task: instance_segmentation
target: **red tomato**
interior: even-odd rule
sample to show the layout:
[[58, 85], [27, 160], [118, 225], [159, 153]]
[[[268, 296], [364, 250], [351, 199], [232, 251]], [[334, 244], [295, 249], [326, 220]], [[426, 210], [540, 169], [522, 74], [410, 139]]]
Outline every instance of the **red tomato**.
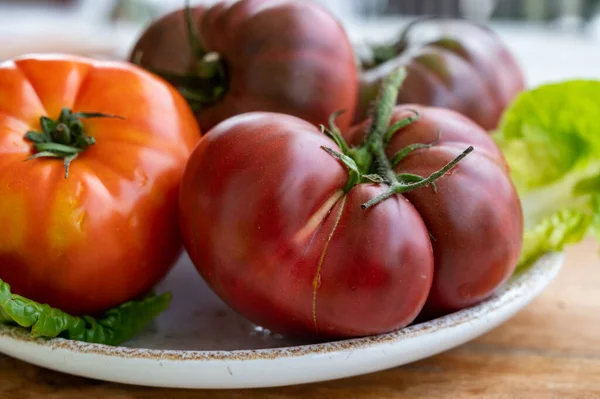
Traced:
[[186, 24], [184, 9], [175, 11], [154, 22], [142, 35], [131, 53], [132, 61], [163, 76], [178, 87], [196, 109], [196, 115], [204, 132], [231, 116], [252, 111], [268, 111], [294, 115], [316, 124], [326, 123], [332, 113], [342, 110], [348, 111], [338, 122], [346, 128], [353, 119], [357, 90], [357, 69], [352, 47], [341, 25], [323, 8], [310, 1], [280, 0], [276, 1], [254, 0], [242, 0], [237, 2], [220, 2], [209, 8], [198, 6], [191, 10], [192, 31], [198, 34], [198, 45], [190, 44], [190, 34]]
[[375, 49], [375, 60], [365, 61], [360, 78], [359, 100], [355, 120], [362, 121], [365, 117], [381, 83], [387, 75], [400, 65], [407, 65], [408, 75], [398, 98], [400, 104], [414, 103], [451, 109], [464, 114], [487, 130], [495, 129], [505, 109], [525, 87], [525, 80], [522, 72], [514, 57], [501, 40], [494, 32], [487, 28], [465, 20], [419, 20], [409, 25], [399, 41], [392, 46], [380, 46]]
[[[200, 273], [220, 297], [234, 309], [266, 328], [291, 335], [346, 337], [378, 334], [406, 326], [416, 318], [427, 301], [431, 310], [445, 312], [471, 305], [490, 295], [513, 272], [520, 250], [522, 235], [522, 220], [519, 200], [509, 178], [501, 154], [484, 131], [472, 122], [454, 112], [421, 107], [422, 119], [397, 134], [388, 147], [389, 155], [402, 146], [413, 143], [434, 141], [437, 130], [443, 130], [438, 146], [415, 151], [398, 164], [396, 171], [427, 174], [451, 160], [469, 145], [475, 146], [475, 154], [464, 159], [450, 174], [436, 183], [437, 193], [430, 187], [394, 196], [364, 211], [360, 205], [386, 191], [386, 185], [360, 183], [347, 191], [348, 173], [342, 164], [319, 147], [326, 146], [339, 152], [340, 148], [311, 124], [290, 116], [267, 113], [254, 113], [235, 117], [218, 125], [202, 141], [192, 154], [184, 175], [180, 197], [180, 223], [185, 246]], [[401, 107], [394, 114], [394, 121], [406, 114]], [[362, 126], [348, 135], [356, 138]]]
[[[26, 57], [0, 64], [0, 222], [0, 278], [10, 284], [15, 293], [74, 314], [96, 314], [145, 293], [163, 277], [173, 264], [182, 249], [176, 220], [177, 194], [186, 160], [201, 136], [193, 115], [182, 97], [167, 84], [141, 69], [125, 63], [105, 62], [67, 56], [46, 55]], [[42, 132], [40, 117], [47, 117], [43, 125], [54, 124], [65, 107], [75, 112], [96, 112], [117, 115], [125, 119], [103, 117], [89, 118], [72, 116], [62, 128], [52, 129], [47, 137], [55, 142], [41, 144], [55, 148], [59, 142], [75, 149], [74, 138], [80, 126], [84, 135], [79, 137], [96, 143], [83, 149], [72, 162], [66, 179], [63, 157], [24, 160], [35, 154], [42, 155], [40, 145], [24, 138], [28, 131]], [[67, 129], [71, 130], [62, 141], [58, 134]], [[41, 140], [41, 133], [29, 133], [36, 140]]]
[[324, 335], [367, 335], [400, 327], [415, 319], [426, 299], [432, 279], [433, 259], [427, 230], [414, 207], [402, 197], [387, 201], [367, 213], [359, 205], [383, 190], [373, 185], [360, 185], [344, 195], [347, 173], [336, 160], [318, 147], [323, 145], [335, 147], [314, 125], [290, 116], [265, 113], [257, 113], [235, 117], [219, 125], [206, 136], [194, 152], [186, 170], [180, 198], [181, 226], [185, 244], [194, 263], [211, 287], [233, 308], [264, 327], [294, 335], [309, 335], [317, 332]]

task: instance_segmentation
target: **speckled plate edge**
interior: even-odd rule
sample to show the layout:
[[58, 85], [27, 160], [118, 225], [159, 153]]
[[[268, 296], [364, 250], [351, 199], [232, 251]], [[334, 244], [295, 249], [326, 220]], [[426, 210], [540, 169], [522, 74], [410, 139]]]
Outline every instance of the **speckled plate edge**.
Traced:
[[149, 386], [191, 388], [239, 388], [266, 387], [314, 382], [359, 375], [405, 364], [431, 356], [467, 342], [498, 326], [511, 317], [542, 292], [556, 276], [564, 263], [564, 253], [551, 253], [542, 257], [527, 270], [515, 276], [491, 298], [475, 306], [432, 321], [414, 325], [395, 332], [370, 337], [316, 344], [270, 349], [225, 351], [189, 351], [144, 349], [99, 345], [61, 339], [46, 340], [32, 337], [22, 329], [0, 325], [0, 352], [39, 366], [76, 375], [116, 382]]

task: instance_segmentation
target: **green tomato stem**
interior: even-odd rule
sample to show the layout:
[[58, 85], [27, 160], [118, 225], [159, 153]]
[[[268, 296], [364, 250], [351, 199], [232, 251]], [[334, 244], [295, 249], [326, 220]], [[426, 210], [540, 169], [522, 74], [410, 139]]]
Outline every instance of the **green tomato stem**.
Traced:
[[474, 150], [474, 147], [470, 146], [458, 156], [451, 161], [439, 170], [433, 173], [429, 177], [418, 179], [420, 177], [416, 175], [407, 175], [410, 176], [417, 181], [407, 184], [398, 182], [391, 185], [389, 189], [379, 196], [363, 204], [361, 209], [367, 209], [389, 198], [394, 195], [408, 192], [420, 188], [428, 186], [433, 184], [453, 168], [470, 153]]
[[385, 192], [362, 205], [362, 209], [367, 209], [395, 195], [432, 185], [437, 193], [437, 187], [434, 183], [458, 164], [465, 157], [474, 150], [472, 146], [468, 148], [462, 153], [442, 168], [434, 172], [427, 178], [408, 173], [397, 175], [393, 168], [413, 151], [432, 147], [439, 141], [441, 132], [433, 143], [428, 144], [414, 143], [397, 152], [391, 160], [387, 156], [386, 149], [393, 136], [400, 130], [416, 122], [419, 118], [419, 113], [411, 109], [413, 115], [391, 124], [395, 106], [400, 88], [406, 76], [405, 68], [399, 68], [389, 75], [385, 80], [380, 90], [376, 104], [372, 110], [371, 121], [365, 139], [364, 144], [358, 147], [349, 148], [335, 123], [335, 119], [340, 113], [331, 116], [329, 129], [322, 127], [322, 131], [327, 134], [338, 146], [343, 152], [339, 152], [327, 147], [322, 148], [345, 165], [349, 174], [348, 182], [344, 188], [344, 192], [349, 192], [356, 184], [367, 182], [378, 184], [384, 184], [388, 186]]
[[385, 151], [388, 129], [390, 125], [394, 108], [400, 88], [406, 76], [406, 70], [403, 68], [399, 68], [387, 77], [381, 90], [378, 97], [377, 104], [373, 109], [371, 123], [366, 140], [366, 146], [374, 158], [374, 166], [375, 172], [383, 178], [387, 183], [391, 184], [398, 183], [398, 181]]
[[391, 161], [393, 167], [397, 166], [400, 161], [401, 161], [412, 152], [416, 150], [421, 149], [430, 148], [434, 146], [438, 143], [440, 138], [441, 132], [438, 131], [438, 135], [435, 141], [429, 144], [415, 143], [407, 146], [395, 154]]
[[111, 118], [124, 119], [119, 116], [100, 113], [73, 113], [69, 108], [63, 108], [57, 121], [44, 116], [40, 117], [41, 132], [33, 131], [28, 131], [25, 135], [25, 139], [32, 142], [35, 153], [26, 160], [31, 160], [41, 158], [58, 158], [63, 159], [65, 170], [65, 179], [68, 178], [69, 168], [72, 162], [81, 153], [96, 143], [94, 137], [86, 135], [81, 119], [94, 118]]
[[196, 30], [194, 27], [190, 3], [190, 0], [185, 1], [184, 11], [186, 27], [189, 45], [193, 53], [197, 59], [202, 59], [206, 55], [206, 51], [200, 43], [200, 39]]

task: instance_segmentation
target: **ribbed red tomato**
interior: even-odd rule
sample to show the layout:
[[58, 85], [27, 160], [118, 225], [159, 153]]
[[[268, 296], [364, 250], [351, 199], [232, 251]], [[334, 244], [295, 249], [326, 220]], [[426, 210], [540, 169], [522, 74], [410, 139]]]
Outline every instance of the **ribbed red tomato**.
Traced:
[[[190, 26], [186, 26], [186, 9], [175, 11], [154, 22], [143, 34], [132, 51], [131, 60], [145, 68], [156, 72], [178, 87], [195, 108], [201, 127], [205, 131], [229, 117], [251, 111], [265, 111], [292, 114], [315, 124], [326, 123], [330, 114], [342, 110], [348, 111], [340, 120], [341, 126], [347, 127], [352, 120], [357, 94], [357, 69], [352, 47], [342, 26], [323, 8], [310, 1], [276, 0], [242, 0], [237, 2], [220, 2], [209, 8], [198, 6], [188, 11]], [[197, 41], [193, 40], [197, 32]]]
[[[449, 110], [418, 108], [420, 119], [413, 121], [405, 108], [391, 109], [396, 97], [387, 93], [369, 130], [365, 147], [348, 148], [333, 127], [330, 140], [316, 126], [295, 117], [271, 113], [252, 113], [231, 118], [209, 132], [193, 153], [186, 168], [180, 196], [180, 223], [185, 245], [196, 267], [215, 292], [237, 311], [266, 328], [291, 335], [347, 337], [375, 334], [403, 327], [414, 320], [428, 301], [428, 313], [442, 313], [469, 306], [489, 296], [514, 270], [522, 242], [521, 206], [500, 153], [486, 132], [466, 118]], [[389, 141], [388, 126], [402, 118], [405, 125]], [[410, 145], [435, 141], [438, 130], [442, 134], [436, 146], [417, 149]], [[402, 148], [411, 150], [391, 169], [395, 152]], [[346, 135], [355, 140], [366, 131], [362, 125]], [[396, 74], [387, 79], [398, 86]]]
[[193, 114], [183, 98], [164, 81], [131, 64], [119, 62], [107, 62], [71, 56], [42, 55], [25, 57], [0, 63], [0, 226], [0, 278], [10, 284], [15, 293], [73, 314], [97, 314], [147, 292], [167, 273], [181, 251], [181, 242], [177, 222], [177, 195], [187, 158], [201, 137]]
[[364, 119], [382, 81], [399, 65], [405, 65], [409, 72], [398, 98], [400, 104], [414, 103], [451, 109], [464, 114], [488, 131], [496, 127], [504, 110], [525, 86], [524, 76], [514, 57], [499, 37], [489, 28], [464, 20], [433, 20], [419, 20], [407, 27], [396, 44], [375, 47], [373, 58], [365, 60], [360, 78], [358, 108], [354, 119], [359, 121]]

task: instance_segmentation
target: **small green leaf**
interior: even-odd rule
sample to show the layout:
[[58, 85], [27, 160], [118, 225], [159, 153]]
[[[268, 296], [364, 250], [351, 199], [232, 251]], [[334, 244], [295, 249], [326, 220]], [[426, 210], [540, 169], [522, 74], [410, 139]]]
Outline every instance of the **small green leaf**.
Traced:
[[48, 117], [42, 116], [40, 119], [40, 124], [44, 133], [48, 134], [55, 129], [58, 123]]
[[150, 295], [143, 299], [125, 303], [116, 308], [107, 311], [104, 315], [97, 319], [89, 316], [75, 317], [45, 304], [41, 304], [10, 292], [10, 285], [0, 280], [0, 322], [4, 324], [17, 325], [29, 330], [34, 337], [52, 338], [59, 337], [73, 340], [110, 345], [117, 345], [131, 338], [140, 332], [156, 317], [169, 306], [171, 297], [169, 293], [158, 296]]
[[76, 159], [78, 155], [78, 153], [76, 153], [74, 154], [68, 155], [64, 157], [65, 175], [65, 179], [69, 178], [68, 177], [70, 165], [72, 162], [72, 161]]
[[72, 115], [74, 118], [81, 119], [103, 118], [108, 118], [125, 120], [127, 118], [118, 115], [101, 113], [93, 113], [79, 112]]
[[420, 114], [415, 110], [409, 109], [408, 111], [412, 112], [414, 115], [403, 119], [398, 121], [391, 125], [386, 133], [385, 138], [385, 143], [389, 143], [393, 137], [397, 132], [405, 127], [410, 125], [417, 121], [420, 117]]
[[59, 123], [66, 123], [66, 124], [70, 123], [73, 118], [73, 114], [71, 110], [69, 108], [65, 107], [63, 108], [62, 109], [59, 118]]
[[327, 135], [331, 139], [335, 142], [345, 155], [348, 155], [350, 149], [339, 128], [336, 124], [336, 119], [340, 116], [346, 112], [344, 111], [338, 111], [329, 116], [329, 129], [321, 125], [321, 131]]
[[183, 87], [179, 87], [178, 89], [181, 95], [189, 102], [199, 105], [204, 105], [209, 104], [213, 102], [213, 98], [204, 94], [204, 93]]
[[76, 154], [85, 150], [83, 149], [52, 142], [48, 143], [35, 143], [35, 149], [41, 152], [46, 151], [58, 153], [63, 154]]
[[474, 151], [474, 146], [469, 146], [468, 148], [440, 169], [434, 172], [426, 178], [417, 175], [409, 174], [402, 174], [398, 176], [404, 179], [413, 180], [415, 181], [407, 184], [399, 184], [394, 187], [396, 193], [403, 193], [411, 191], [415, 189], [432, 185], [435, 192], [437, 192], [437, 188], [434, 184], [437, 180], [441, 178], [463, 160], [467, 156]]
[[344, 154], [338, 152], [328, 147], [322, 146], [321, 148], [335, 158], [339, 159], [347, 168], [349, 173], [349, 178], [344, 190], [346, 192], [350, 191], [350, 189], [360, 182], [361, 178], [361, 174], [355, 161], [350, 157]]
[[[402, 174], [398, 174], [397, 176], [398, 180], [402, 183], [406, 183], [410, 184], [414, 183], [418, 183], [424, 180], [425, 179], [421, 176], [414, 174], [408, 173], [404, 173]], [[435, 193], [437, 193], [437, 186], [435, 182], [433, 182], [429, 184], [431, 186]]]
[[397, 166], [400, 161], [401, 161], [412, 152], [419, 149], [423, 149], [430, 148], [436, 145], [439, 141], [441, 135], [441, 131], [438, 131], [436, 140], [431, 143], [427, 144], [419, 143], [412, 144], [405, 147], [396, 153], [390, 162], [393, 167]]
[[25, 138], [30, 141], [34, 143], [46, 143], [51, 141], [51, 140], [46, 134], [33, 131], [29, 131], [25, 134]]
[[38, 152], [34, 154], [26, 159], [24, 160], [27, 161], [39, 158], [61, 158], [62, 156], [61, 154], [53, 153], [55, 152], [45, 151], [41, 151], [43, 152]]
[[421, 176], [414, 174], [408, 173], [404, 173], [402, 174], [398, 174], [397, 177], [400, 182], [407, 183], [416, 183], [420, 182], [425, 179]]

